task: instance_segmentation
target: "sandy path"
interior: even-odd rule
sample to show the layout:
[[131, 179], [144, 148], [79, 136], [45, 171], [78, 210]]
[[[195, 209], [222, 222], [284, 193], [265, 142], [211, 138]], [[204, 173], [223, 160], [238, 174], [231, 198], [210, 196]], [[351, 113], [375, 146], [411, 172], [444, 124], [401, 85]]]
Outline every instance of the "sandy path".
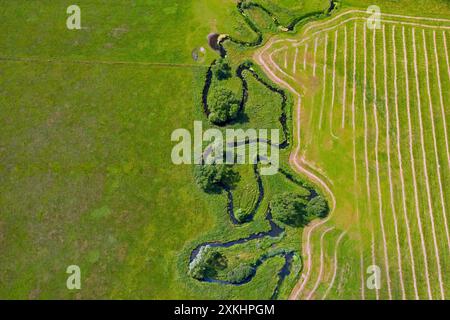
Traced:
[[314, 294], [322, 280], [323, 272], [324, 261], [323, 242], [324, 238], [326, 234], [334, 229], [334, 227], [330, 227], [328, 228], [322, 232], [320, 239], [320, 264], [319, 273], [316, 281], [312, 290], [311, 290], [306, 298], [308, 300], [310, 300]]
[[[304, 84], [298, 82], [297, 79], [296, 79], [284, 71], [279, 65], [275, 63], [273, 59], [273, 55], [284, 50], [286, 50], [286, 54], [288, 49], [288, 47], [286, 46], [282, 46], [284, 47], [275, 50], [271, 53], [269, 55], [269, 59], [270, 63], [276, 70], [282, 74], [295, 82], [304, 90], [306, 90], [306, 88], [304, 85]], [[280, 81], [282, 80], [277, 77]], [[294, 89], [289, 85], [290, 88]], [[283, 83], [287, 83], [285, 82], [283, 81]]]
[[331, 207], [329, 216], [325, 219], [316, 221], [312, 223], [305, 229], [306, 233], [306, 244], [304, 250], [306, 257], [306, 274], [293, 290], [289, 299], [298, 299], [298, 298], [304, 289], [306, 284], [309, 280], [311, 274], [312, 264], [311, 235], [315, 229], [324, 224], [329, 220], [336, 207], [336, 200], [334, 194], [328, 186], [323, 180], [304, 168], [298, 160], [300, 151], [300, 121], [301, 109], [300, 98], [299, 97], [297, 108], [297, 134], [299, 142], [295, 151], [290, 157], [290, 162], [296, 171], [306, 176], [319, 185], [328, 195], [331, 200]]

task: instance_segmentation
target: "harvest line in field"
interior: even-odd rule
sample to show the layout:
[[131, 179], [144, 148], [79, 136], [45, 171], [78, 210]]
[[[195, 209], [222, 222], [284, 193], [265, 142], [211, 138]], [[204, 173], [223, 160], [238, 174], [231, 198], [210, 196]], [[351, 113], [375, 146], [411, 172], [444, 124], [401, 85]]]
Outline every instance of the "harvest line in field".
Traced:
[[[450, 165], [442, 166], [442, 159], [449, 163], [446, 123], [448, 119], [444, 95], [448, 81], [441, 78], [440, 60], [445, 59], [448, 67], [448, 49], [438, 52], [439, 45], [446, 47], [446, 30], [450, 28], [450, 20], [388, 15], [396, 20], [381, 19], [382, 28], [371, 33], [371, 41], [366, 41], [365, 17], [352, 16], [363, 12], [351, 10], [324, 22], [312, 24], [304, 29], [299, 39], [273, 39], [255, 56], [274, 81], [292, 91], [301, 103], [298, 107], [309, 111], [297, 119], [298, 128], [302, 127], [301, 136], [308, 144], [300, 144], [302, 157], [312, 160], [323, 175], [331, 180], [332, 192], [340, 194], [339, 189], [347, 189], [347, 184], [334, 168], [337, 163], [326, 159], [337, 157], [346, 164], [345, 152], [352, 149], [353, 172], [356, 198], [349, 211], [338, 205], [332, 218], [323, 223], [329, 227], [343, 226], [344, 219], [356, 219], [354, 233], [361, 235], [361, 275], [358, 279], [363, 297], [366, 293], [378, 299], [396, 299], [445, 297], [446, 277], [443, 272], [442, 261], [448, 261], [450, 239], [447, 215], [448, 201], [443, 186], [448, 183]], [[322, 238], [314, 235], [318, 227], [312, 226], [306, 230], [303, 250], [306, 254], [305, 274], [292, 294], [296, 298], [307, 292], [306, 299], [322, 289], [325, 296], [329, 295], [329, 286], [323, 280], [309, 284], [312, 274], [317, 273], [316, 279], [326, 279], [323, 274], [325, 260], [312, 247], [319, 249]], [[301, 70], [295, 66], [296, 74], [283, 67], [287, 53], [296, 50], [299, 46], [314, 47], [314, 58]], [[363, 270], [369, 261], [373, 265], [383, 262], [382, 287], [370, 292], [364, 287]], [[352, 68], [347, 68], [347, 30], [353, 31], [354, 39], [349, 44], [353, 62]], [[434, 252], [434, 262], [429, 261], [428, 250]], [[436, 66], [437, 75], [431, 75], [431, 64]], [[343, 51], [337, 52], [338, 43], [343, 43]], [[402, 55], [397, 56], [397, 46], [403, 49]], [[329, 112], [329, 120], [324, 121], [324, 112]], [[403, 68], [397, 69], [398, 60], [402, 61]], [[362, 50], [356, 50], [357, 43], [362, 43]], [[319, 86], [313, 82], [317, 78], [321, 79]], [[416, 37], [415, 29], [420, 29], [420, 36]], [[372, 117], [367, 112], [369, 105], [372, 110]], [[406, 235], [403, 247], [401, 233]], [[342, 85], [342, 90], [337, 90], [335, 84]], [[354, 258], [352, 253], [344, 252], [349, 257]], [[436, 30], [443, 30], [439, 38]], [[352, 126], [344, 126], [349, 119]], [[317, 58], [315, 52], [324, 52]], [[360, 167], [356, 165], [360, 161], [365, 164]], [[355, 31], [360, 25], [362, 33]], [[426, 127], [431, 134], [425, 136]], [[353, 116], [345, 117], [350, 110]], [[334, 37], [327, 37], [332, 30]], [[295, 151], [290, 158], [297, 158]], [[378, 218], [371, 214], [378, 211]], [[423, 254], [417, 258], [416, 251]], [[351, 144], [351, 149], [347, 149], [347, 143]], [[387, 30], [391, 36], [388, 42]], [[403, 157], [406, 151], [410, 157]], [[419, 53], [415, 45], [420, 45]], [[382, 89], [376, 88], [380, 82]], [[284, 55], [277, 54], [281, 49]]]

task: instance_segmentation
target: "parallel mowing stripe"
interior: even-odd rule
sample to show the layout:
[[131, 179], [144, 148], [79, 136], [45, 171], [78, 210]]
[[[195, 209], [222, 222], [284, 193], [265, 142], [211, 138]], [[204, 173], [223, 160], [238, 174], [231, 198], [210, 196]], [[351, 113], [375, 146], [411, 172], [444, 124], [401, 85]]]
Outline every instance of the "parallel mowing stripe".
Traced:
[[[434, 115], [430, 85], [429, 77], [428, 54], [426, 46], [426, 40], [425, 29], [422, 30], [423, 45], [425, 61], [425, 76], [427, 88], [430, 115], [431, 119], [431, 123], [434, 151], [438, 181], [443, 217], [446, 222], [446, 216], [445, 203], [442, 188], [438, 150], [435, 131]], [[435, 251], [438, 268], [438, 276], [441, 294], [441, 298], [445, 300], [445, 295], [442, 281], [440, 259], [435, 231], [434, 217], [433, 215], [431, 190], [429, 185], [427, 168], [426, 163], [426, 157], [423, 136], [422, 115], [419, 103], [420, 125], [421, 128], [422, 146], [424, 161], [426, 182], [431, 221], [434, 239]], [[448, 230], [445, 222], [445, 227], [447, 238], [448, 240]], [[417, 84], [417, 90], [419, 90], [419, 86]], [[417, 77], [417, 70], [416, 75]], [[418, 97], [419, 99], [419, 92]]]
[[376, 67], [376, 30], [374, 27], [372, 41], [373, 53], [372, 59], [373, 63], [373, 91], [374, 94], [373, 99], [373, 113], [375, 125], [375, 159], [376, 171], [377, 191], [379, 207], [379, 216], [381, 228], [384, 253], [384, 255], [386, 276], [388, 292], [389, 299], [392, 300], [391, 286], [391, 282], [389, 269], [389, 262], [387, 246], [386, 238], [386, 234], [384, 224], [383, 210], [383, 206], [381, 190], [380, 175], [379, 176], [380, 171], [378, 158], [379, 148], [379, 127], [378, 123], [377, 100]]
[[326, 85], [327, 65], [327, 59], [328, 39], [328, 34], [326, 34], [325, 37], [324, 53], [323, 70], [323, 89], [322, 94], [321, 107], [319, 121], [319, 129], [323, 128], [322, 127], [322, 124], [323, 112], [325, 101]]
[[316, 37], [314, 41], [314, 55], [313, 60], [314, 58], [313, 69], [313, 76], [316, 76], [316, 59], [317, 51], [318, 41], [318, 37]]
[[342, 117], [341, 128], [345, 128], [345, 123], [346, 103], [346, 99], [347, 79], [347, 28], [348, 27], [344, 26], [344, 73], [343, 90], [342, 109]]
[[394, 225], [395, 237], [397, 250], [397, 254], [398, 270], [400, 278], [400, 283], [402, 295], [402, 299], [405, 301], [406, 297], [403, 279], [402, 264], [401, 252], [399, 239], [398, 228], [397, 215], [395, 205], [393, 184], [392, 180], [390, 151], [390, 115], [388, 94], [387, 67], [386, 37], [385, 24], [382, 28], [383, 38], [383, 54], [384, 64], [383, 62], [384, 70], [384, 94], [385, 104], [386, 126], [386, 131], [385, 133], [386, 137], [387, 165], [389, 181], [390, 199], [392, 213], [393, 217]]
[[330, 112], [329, 118], [330, 116], [330, 133], [333, 138], [338, 139], [338, 138], [333, 132], [333, 115], [335, 99], [335, 93], [336, 81], [335, 77], [336, 73], [336, 62], [337, 54], [338, 34], [338, 29], [336, 29], [334, 38], [333, 59], [332, 81], [332, 95], [331, 100], [332, 98]]
[[[426, 77], [427, 88], [429, 104], [430, 116], [431, 117], [432, 133], [435, 158], [439, 189], [440, 193], [440, 198], [442, 209], [442, 213], [445, 230], [447, 241], [448, 248], [450, 249], [450, 238], [447, 221], [446, 212], [446, 206], [444, 197], [442, 180], [440, 170], [441, 167], [438, 153], [438, 149], [436, 137], [436, 132], [434, 118], [434, 113], [432, 99], [430, 84], [429, 73], [429, 67], [428, 52], [426, 46], [426, 39], [425, 30], [423, 30], [424, 52], [425, 57]], [[440, 73], [438, 69], [436, 73]], [[440, 88], [440, 83], [437, 87]]]
[[288, 67], [288, 52], [286, 49], [284, 57], [284, 68], [287, 69]]
[[357, 59], [356, 55], [357, 49], [357, 24], [355, 21], [354, 25], [353, 44], [353, 75], [352, 82], [353, 80], [352, 97], [352, 103], [351, 107], [352, 111], [352, 118], [353, 150], [354, 179], [354, 197], [357, 217], [359, 229], [360, 237], [360, 266], [361, 288], [361, 297], [363, 301], [365, 298], [365, 293], [364, 268], [364, 263], [362, 241], [362, 234], [357, 193], [357, 173], [356, 150], [356, 129], [355, 110], [356, 88], [356, 65]]
[[[341, 26], [346, 24], [351, 21], [367, 21], [367, 18], [359, 17], [352, 17], [354, 18], [349, 18], [331, 27], [326, 28], [315, 32], [299, 41], [291, 40], [279, 40], [275, 42], [291, 42], [294, 47], [304, 45], [302, 44], [312, 39], [310, 38], [316, 37], [322, 33], [326, 32], [330, 32], [335, 29]], [[445, 30], [450, 29], [450, 26], [443, 26], [429, 25], [418, 23], [411, 23], [388, 20], [381, 19], [380, 22], [387, 24], [401, 25], [404, 26], [417, 27], [433, 29], [443, 29]]]
[[[446, 151], [448, 167], [450, 170], [450, 155], [448, 137], [447, 130], [447, 126], [445, 113], [443, 96], [442, 92], [440, 72], [440, 67], [437, 49], [436, 36], [436, 32], [434, 29], [433, 34], [434, 54], [435, 58], [436, 68], [437, 81], [438, 85], [441, 111], [441, 115], [443, 122], [444, 135], [446, 147]], [[445, 44], [445, 50], [446, 54], [447, 64], [449, 75], [449, 80], [450, 78], [450, 68], [448, 65], [448, 54], [447, 49]], [[445, 32], [443, 35], [445, 40]], [[450, 249], [450, 242], [449, 244], [449, 251]]]
[[295, 52], [293, 67], [293, 73], [295, 76], [296, 72], [297, 61], [298, 51], [298, 47], [297, 49], [296, 47]]
[[444, 49], [446, 56], [446, 60], [448, 75], [450, 81], [450, 64], [448, 52], [446, 32], [444, 30], [443, 32], [443, 39], [444, 45], [445, 51]]
[[415, 295], [415, 299], [418, 300], [419, 299], [416, 276], [414, 255], [409, 221], [406, 202], [405, 182], [403, 171], [403, 161], [402, 157], [400, 144], [401, 138], [400, 132], [399, 109], [398, 102], [397, 69], [397, 54], [396, 47], [395, 26], [393, 26], [392, 31], [392, 41], [393, 51], [392, 53], [394, 69], [394, 74], [393, 78], [394, 86], [395, 108], [396, 124], [398, 165], [399, 165], [400, 178], [402, 195], [402, 203], [404, 216], [406, 227], [409, 250], [412, 270], [413, 283]]
[[418, 221], [418, 225], [419, 233], [421, 240], [421, 245], [424, 258], [425, 277], [427, 285], [429, 299], [432, 300], [433, 299], [431, 290], [428, 267], [428, 260], [424, 237], [423, 232], [422, 224], [420, 214], [420, 208], [418, 198], [417, 182], [414, 156], [413, 151], [413, 139], [412, 126], [410, 106], [409, 85], [408, 60], [406, 45], [405, 29], [406, 28], [402, 27], [403, 54], [404, 56], [405, 83], [406, 95], [406, 105], [408, 121], [409, 150], [412, 176], [414, 193], [415, 207], [416, 216]]
[[305, 48], [304, 54], [303, 65], [303, 69], [306, 70], [306, 66], [308, 47], [308, 43], [306, 43]]
[[[413, 145], [413, 131], [411, 119], [411, 105], [409, 93], [408, 64], [408, 56], [406, 51], [405, 28], [406, 23], [398, 23], [402, 26], [404, 65], [406, 76], [406, 101], [408, 121], [409, 145], [414, 191], [415, 207], [424, 258], [425, 272], [429, 298], [432, 299], [428, 265], [428, 261], [421, 220], [417, 184], [416, 170], [414, 162]], [[441, 297], [445, 300], [445, 295], [443, 287], [439, 251], [437, 244], [429, 180], [427, 167], [422, 113], [421, 106], [415, 32], [412, 27], [412, 39], [414, 59], [414, 68], [418, 106], [422, 155], [427, 196], [437, 266]], [[396, 123], [397, 149], [400, 172], [403, 210], [405, 219], [412, 270], [415, 298], [419, 300], [411, 235], [407, 213], [405, 185], [400, 144], [400, 130], [398, 106], [397, 66], [395, 30], [395, 24], [392, 29]], [[392, 212], [394, 220], [401, 287], [403, 300], [406, 298], [402, 272], [402, 263], [399, 246], [398, 225], [395, 206], [393, 199], [393, 188], [390, 153], [390, 139], [389, 134], [390, 124], [387, 82], [386, 43], [385, 27], [383, 26], [384, 78], [386, 122], [386, 139], [388, 158], [388, 169]], [[446, 230], [447, 244], [450, 251], [450, 237], [445, 214], [446, 210], [443, 195], [442, 180], [440, 172], [433, 107], [430, 86], [428, 58], [425, 30], [422, 30], [429, 105], [435, 156], [442, 207], [443, 216]], [[376, 137], [375, 148], [378, 198], [383, 239], [389, 297], [392, 298], [390, 285], [389, 266], [383, 216], [383, 209], [378, 159], [379, 149], [378, 114], [375, 98], [373, 107]], [[367, 195], [370, 204], [370, 180], [367, 143], [368, 135], [367, 110], [367, 70], [366, 31], [364, 27], [364, 92], [363, 96], [364, 114], [364, 133]], [[441, 110], [443, 121], [448, 162], [450, 168], [450, 162], [449, 149], [443, 97], [442, 92], [436, 41], [436, 31], [433, 31], [434, 55], [436, 66]], [[320, 113], [319, 129], [322, 125], [326, 87], [328, 33], [325, 33], [322, 102]], [[345, 25], [344, 32], [344, 86], [342, 118], [342, 128], [345, 124], [346, 85], [347, 67], [347, 30]], [[356, 67], [356, 45], [354, 45], [354, 61], [352, 115], [353, 129], [355, 131], [355, 115]], [[377, 96], [376, 81], [376, 36], [374, 31], [373, 38], [373, 66], [374, 96]], [[334, 105], [336, 44], [338, 30], [336, 30], [333, 63], [332, 114]], [[450, 80], [450, 67], [447, 46], [446, 34], [443, 30], [443, 39], [445, 50], [448, 75]], [[321, 280], [323, 269], [323, 256], [321, 252], [321, 263], [319, 276], [312, 292], [310, 292], [308, 298], [312, 296]], [[313, 75], [316, 76], [316, 59], [318, 36], [314, 41], [314, 52]], [[372, 261], [375, 265], [373, 220], [372, 222]], [[306, 59], [308, 47], [306, 42], [303, 65], [306, 70]], [[354, 153], [355, 177], [356, 175], [356, 141], [355, 142]], [[325, 298], [334, 282], [333, 279], [324, 296]], [[362, 273], [362, 294], [364, 299], [364, 283]], [[329, 230], [328, 228], [321, 236], [321, 240]], [[285, 57], [285, 67], [287, 67], [287, 51]], [[356, 21], [354, 39], [356, 43]], [[361, 260], [361, 272], [362, 272], [363, 260]], [[332, 115], [329, 124], [332, 126]], [[376, 294], [378, 300], [379, 294], [377, 289]], [[356, 140], [356, 132], [353, 139]], [[337, 257], [335, 263], [337, 269]], [[371, 211], [370, 205], [367, 210]], [[296, 69], [294, 65], [294, 74]]]
[[[313, 75], [315, 78], [316, 74], [316, 58], [317, 52], [318, 38], [316, 38], [314, 42], [314, 46], [313, 63]], [[316, 93], [313, 93], [312, 98], [310, 116], [308, 122], [308, 127], [311, 128], [313, 116], [315, 110], [314, 105]], [[309, 135], [309, 138], [306, 144], [308, 146], [311, 144], [312, 140], [312, 135]]]
[[[445, 120], [444, 99], [442, 95], [441, 77], [440, 73], [439, 62], [439, 58], [437, 53], [436, 36], [436, 31], [433, 31], [434, 58], [436, 62], [436, 70], [437, 80], [439, 92], [439, 100], [441, 108], [441, 115], [444, 128], [445, 148], [447, 153], [448, 165], [449, 170], [450, 168], [450, 156], [448, 143], [447, 132], [447, 121]], [[450, 252], [450, 241], [448, 229], [448, 224], [447, 217], [445, 213], [446, 210], [444, 208], [444, 216], [445, 230], [447, 237], [447, 246]], [[443, 206], [445, 206], [445, 202], [442, 200]]]
[[[374, 227], [373, 223], [370, 203], [371, 203], [370, 177], [369, 165], [368, 148], [368, 134], [367, 111], [367, 105], [366, 101], [367, 95], [367, 52], [366, 27], [363, 27], [363, 32], [364, 72], [363, 95], [363, 103], [364, 125], [364, 143], [365, 165], [366, 178], [367, 202], [368, 206], [367, 207], [368, 214], [370, 218], [371, 230], [371, 245], [372, 261], [372, 265], [376, 265], [375, 250], [375, 242]], [[376, 288], [376, 299], [379, 300], [379, 288]]]
[[417, 62], [416, 41], [415, 34], [415, 30], [413, 27], [412, 32], [413, 47], [414, 63], [414, 68], [416, 88], [417, 100], [417, 109], [419, 117], [420, 140], [421, 142], [422, 157], [424, 169], [424, 174], [427, 197], [428, 208], [429, 212], [433, 238], [434, 248], [438, 274], [438, 280], [440, 288], [441, 298], [444, 299], [444, 292], [442, 280], [441, 268], [439, 252], [436, 235], [435, 226], [434, 216], [432, 204], [432, 199], [428, 175], [427, 160], [427, 156], [425, 148], [424, 132], [422, 120], [422, 111], [420, 88], [418, 71]]
[[[340, 13], [342, 14], [337, 15], [331, 19], [323, 22], [315, 22], [305, 28], [303, 34], [306, 34], [310, 29], [319, 27], [325, 25], [330, 24], [342, 17], [342, 16], [352, 14], [354, 13], [367, 14], [367, 12], [362, 10], [349, 10], [347, 11]], [[402, 15], [394, 14], [382, 13], [382, 16], [398, 18], [404, 18], [406, 19], [421, 20], [439, 22], [450, 22], [450, 19], [436, 18], [421, 17]], [[368, 18], [366, 17], [362, 17], [360, 18], [365, 20]]]

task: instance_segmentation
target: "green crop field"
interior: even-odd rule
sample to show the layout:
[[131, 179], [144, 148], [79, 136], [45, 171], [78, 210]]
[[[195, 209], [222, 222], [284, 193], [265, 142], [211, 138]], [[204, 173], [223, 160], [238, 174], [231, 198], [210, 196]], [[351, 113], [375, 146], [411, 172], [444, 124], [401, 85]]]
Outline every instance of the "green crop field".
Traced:
[[[66, 25], [70, 0], [0, 0], [0, 299], [448, 299], [450, 295], [450, 216], [450, 161], [448, 135], [450, 88], [450, 6], [446, 0], [418, 1], [312, 0], [80, 0], [81, 30], [69, 30]], [[171, 156], [175, 143], [170, 136], [180, 127], [192, 132], [195, 121], [201, 121], [204, 129], [277, 129], [280, 133], [280, 169], [274, 176], [261, 175], [262, 163], [229, 166], [236, 176], [232, 184], [217, 183], [218, 191], [202, 190], [196, 165], [174, 165]], [[272, 210], [277, 199], [295, 194], [308, 204], [322, 197], [328, 203], [321, 218], [294, 225], [280, 219]], [[239, 106], [238, 117], [217, 125], [209, 115], [218, 89], [227, 90]], [[204, 277], [195, 277], [192, 268], [209, 252], [221, 257]], [[366, 8], [374, 3], [381, 8], [381, 29], [366, 28]], [[66, 269], [73, 264], [81, 268], [81, 289], [68, 290]], [[371, 264], [380, 267], [380, 288], [371, 289], [366, 285]], [[210, 34], [224, 34], [217, 51], [207, 44]], [[221, 54], [231, 73], [222, 79], [217, 74]], [[192, 57], [200, 48], [204, 55], [199, 60]]]

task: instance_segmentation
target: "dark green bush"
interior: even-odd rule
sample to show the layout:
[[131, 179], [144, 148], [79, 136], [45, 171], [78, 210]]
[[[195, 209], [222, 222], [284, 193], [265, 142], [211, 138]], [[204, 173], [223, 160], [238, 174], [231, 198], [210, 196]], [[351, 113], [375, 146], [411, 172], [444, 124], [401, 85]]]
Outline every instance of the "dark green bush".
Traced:
[[315, 218], [324, 218], [328, 213], [328, 205], [325, 199], [319, 195], [309, 201], [303, 196], [293, 193], [283, 193], [275, 196], [271, 202], [271, 206], [273, 218], [288, 225], [299, 227], [305, 226]]
[[225, 188], [231, 188], [238, 182], [239, 178], [239, 174], [234, 170], [232, 165], [222, 164], [204, 164], [200, 165], [196, 165], [194, 169], [194, 174], [195, 180], [198, 186], [204, 191], [208, 193], [217, 193], [221, 192]]
[[227, 281], [228, 281], [235, 284], [239, 283], [245, 280], [251, 276], [254, 272], [254, 268], [247, 264], [240, 264], [240, 265], [233, 269], [228, 272], [227, 277]]
[[271, 202], [271, 206], [273, 218], [288, 225], [297, 226], [303, 226], [308, 223], [306, 211], [307, 204], [307, 200], [303, 197], [295, 193], [283, 193], [275, 196]]
[[211, 69], [215, 77], [219, 80], [225, 80], [231, 77], [232, 75], [232, 70], [229, 61], [225, 58], [219, 58], [212, 67]]
[[191, 263], [189, 267], [189, 273], [191, 277], [201, 280], [207, 278], [212, 278], [216, 275], [219, 270], [223, 270], [227, 268], [228, 263], [227, 259], [223, 254], [209, 246], [207, 246], [202, 248], [195, 259]]
[[239, 208], [234, 212], [236, 220], [241, 223], [245, 222], [249, 219], [250, 215], [251, 212], [246, 211], [248, 210], [244, 210], [241, 208]]
[[218, 87], [212, 91], [209, 98], [209, 120], [214, 124], [221, 125], [225, 124], [230, 121], [236, 119], [238, 115], [240, 107], [240, 101], [233, 91], [223, 87]]
[[307, 205], [306, 212], [309, 217], [316, 217], [323, 218], [327, 216], [329, 210], [328, 205], [328, 204], [324, 198], [320, 196], [315, 196]]

